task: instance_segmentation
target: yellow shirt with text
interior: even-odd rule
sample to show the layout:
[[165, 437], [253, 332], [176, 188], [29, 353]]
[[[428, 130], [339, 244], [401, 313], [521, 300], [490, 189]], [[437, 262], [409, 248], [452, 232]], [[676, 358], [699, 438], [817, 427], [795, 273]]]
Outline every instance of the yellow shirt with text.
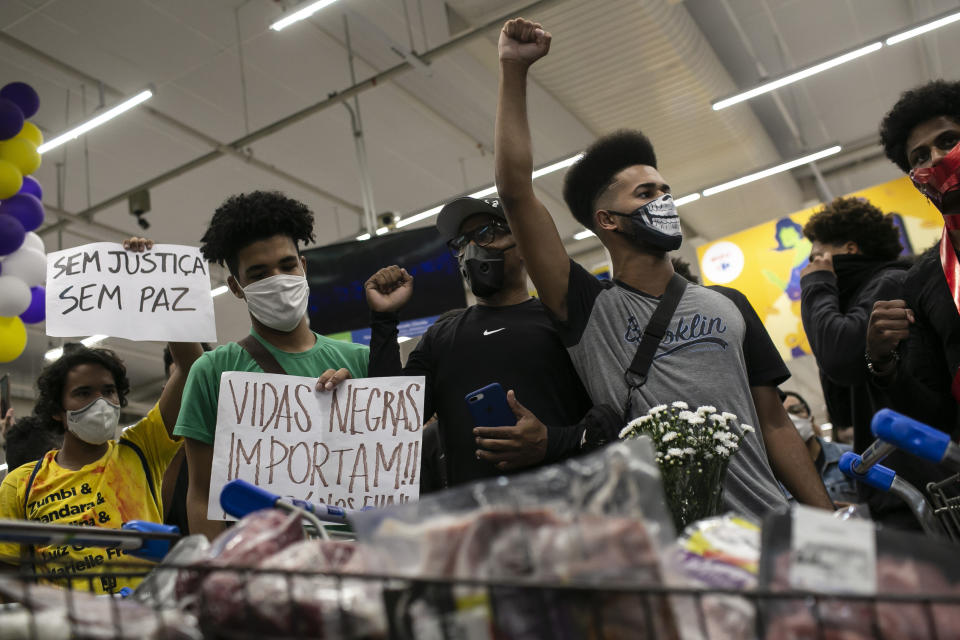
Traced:
[[[170, 438], [163, 423], [159, 408], [155, 405], [144, 419], [122, 433], [120, 439], [136, 445], [143, 454], [154, 488], [155, 499], [145, 476], [144, 462], [132, 447], [111, 440], [103, 457], [77, 470], [64, 469], [55, 461], [57, 450], [49, 451], [44, 457], [28, 491], [28, 482], [38, 462], [28, 463], [12, 471], [0, 485], [0, 518], [26, 520], [55, 524], [119, 529], [123, 523], [133, 520], [144, 520], [161, 523], [163, 510], [160, 495], [162, 476], [181, 443]], [[145, 569], [152, 564], [135, 558], [118, 549], [56, 545], [36, 545], [37, 570], [70, 577], [74, 589], [111, 593], [125, 586], [136, 587], [141, 578], [117, 578], [102, 574], [110, 572], [110, 565], [118, 563], [144, 563]], [[21, 544], [0, 543], [0, 560], [14, 565], [21, 562]], [[113, 571], [130, 572], [131, 567], [123, 567]]]

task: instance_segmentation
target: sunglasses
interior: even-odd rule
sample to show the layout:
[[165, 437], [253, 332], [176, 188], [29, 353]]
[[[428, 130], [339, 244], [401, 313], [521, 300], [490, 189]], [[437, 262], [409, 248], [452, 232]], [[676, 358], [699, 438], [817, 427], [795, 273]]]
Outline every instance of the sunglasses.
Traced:
[[468, 244], [472, 241], [478, 246], [485, 247], [489, 245], [499, 237], [509, 234], [510, 230], [508, 226], [505, 222], [498, 220], [494, 220], [488, 223], [455, 237], [447, 242], [448, 247], [454, 256], [458, 256]]

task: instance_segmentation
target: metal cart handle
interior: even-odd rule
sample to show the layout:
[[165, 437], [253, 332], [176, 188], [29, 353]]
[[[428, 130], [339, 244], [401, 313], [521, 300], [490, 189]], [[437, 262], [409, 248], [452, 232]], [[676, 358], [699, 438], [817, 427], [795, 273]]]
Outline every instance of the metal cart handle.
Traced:
[[318, 520], [334, 523], [347, 523], [347, 512], [344, 508], [323, 504], [314, 504], [301, 500], [279, 496], [241, 479], [235, 479], [225, 484], [221, 492], [220, 499], [221, 506], [226, 513], [237, 518], [241, 518], [255, 511], [270, 508], [289, 506], [297, 507], [314, 515]]
[[872, 431], [876, 437], [897, 447], [897, 448], [934, 463], [947, 462], [960, 463], [957, 447], [952, 443], [948, 434], [889, 409], [883, 409], [876, 413], [872, 421]]
[[878, 464], [868, 467], [864, 472], [861, 456], [849, 451], [840, 456], [839, 467], [844, 474], [853, 479], [885, 492], [890, 491], [896, 476], [894, 471], [884, 466]]
[[839, 464], [840, 470], [847, 476], [880, 490], [891, 493], [906, 502], [926, 534], [944, 539], [949, 539], [942, 525], [935, 515], [923, 494], [908, 482], [898, 477], [893, 470], [878, 464], [867, 467], [865, 472], [860, 468], [864, 466], [860, 456], [852, 452], [846, 452], [841, 457]]

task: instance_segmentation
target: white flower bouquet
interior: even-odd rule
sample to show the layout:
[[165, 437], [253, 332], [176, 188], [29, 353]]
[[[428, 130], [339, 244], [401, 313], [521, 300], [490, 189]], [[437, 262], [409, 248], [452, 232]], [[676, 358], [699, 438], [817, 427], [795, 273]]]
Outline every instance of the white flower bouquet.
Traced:
[[661, 405], [652, 408], [645, 415], [630, 421], [619, 434], [620, 439], [634, 438], [646, 434], [653, 441], [661, 471], [668, 504], [678, 531], [694, 521], [722, 512], [723, 483], [730, 458], [738, 450], [742, 438], [756, 430], [748, 424], [739, 424], [737, 415], [719, 411], [713, 406], [703, 406], [691, 412], [686, 403], [678, 401], [669, 406]]

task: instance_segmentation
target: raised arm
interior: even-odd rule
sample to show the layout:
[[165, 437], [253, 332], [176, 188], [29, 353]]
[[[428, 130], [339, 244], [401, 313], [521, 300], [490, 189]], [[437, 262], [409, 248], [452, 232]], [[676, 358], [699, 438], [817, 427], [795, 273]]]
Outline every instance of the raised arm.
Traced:
[[569, 274], [569, 260], [562, 241], [549, 212], [534, 194], [531, 174], [533, 169], [531, 137], [527, 117], [526, 92], [527, 73], [529, 66], [549, 52], [551, 35], [538, 24], [519, 18], [507, 22], [501, 32], [499, 41], [500, 73], [498, 105], [495, 129], [495, 172], [497, 188], [513, 235], [523, 256], [527, 271], [536, 286], [541, 301], [563, 321], [567, 316], [566, 300]]

